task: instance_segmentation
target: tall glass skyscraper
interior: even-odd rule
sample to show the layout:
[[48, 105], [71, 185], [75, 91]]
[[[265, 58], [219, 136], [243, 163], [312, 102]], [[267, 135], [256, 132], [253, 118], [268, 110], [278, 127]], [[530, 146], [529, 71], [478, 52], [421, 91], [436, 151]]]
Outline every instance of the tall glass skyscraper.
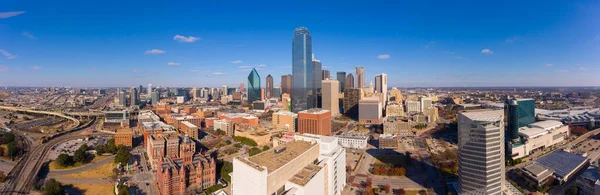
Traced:
[[337, 72], [337, 76], [336, 78], [338, 81], [340, 85], [339, 86], [339, 90], [340, 94], [344, 89], [345, 88], [346, 72], [343, 72], [344, 71], [340, 72]]
[[292, 93], [291, 102], [292, 111], [296, 112], [316, 107], [316, 89], [314, 85], [314, 71], [312, 59], [312, 38], [307, 28], [303, 27], [299, 27], [294, 30], [294, 34], [292, 42]]
[[250, 104], [255, 101], [261, 100], [261, 92], [260, 77], [256, 69], [253, 69], [249, 75], [248, 76], [248, 88], [247, 86], [248, 94], [248, 104]]

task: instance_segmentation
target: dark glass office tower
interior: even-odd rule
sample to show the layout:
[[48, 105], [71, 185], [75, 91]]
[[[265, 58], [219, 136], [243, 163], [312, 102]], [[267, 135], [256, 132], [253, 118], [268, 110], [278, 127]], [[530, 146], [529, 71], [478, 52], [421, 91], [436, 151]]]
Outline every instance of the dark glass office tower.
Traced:
[[344, 71], [340, 72], [337, 72], [337, 76], [336, 78], [339, 82], [340, 86], [339, 87], [339, 92], [342, 93], [340, 92], [344, 91], [345, 85], [346, 76], [346, 72], [342, 72]]
[[299, 27], [294, 30], [294, 34], [292, 44], [292, 93], [291, 102], [292, 111], [297, 112], [311, 108], [315, 108], [316, 104], [315, 97], [317, 92], [315, 87], [313, 78], [315, 74], [314, 73], [312, 58], [312, 38], [307, 28], [303, 27]]
[[249, 75], [248, 78], [248, 88], [247, 86], [248, 93], [247, 98], [248, 96], [248, 104], [250, 104], [255, 101], [260, 100], [261, 100], [261, 92], [260, 77], [256, 69], [253, 69]]
[[526, 126], [535, 122], [536, 121], [535, 116], [535, 100], [531, 99], [508, 99], [505, 106], [506, 107], [507, 123], [507, 131], [506, 135], [508, 139], [506, 140], [510, 140], [514, 143], [518, 142], [519, 138], [518, 134], [519, 128]]

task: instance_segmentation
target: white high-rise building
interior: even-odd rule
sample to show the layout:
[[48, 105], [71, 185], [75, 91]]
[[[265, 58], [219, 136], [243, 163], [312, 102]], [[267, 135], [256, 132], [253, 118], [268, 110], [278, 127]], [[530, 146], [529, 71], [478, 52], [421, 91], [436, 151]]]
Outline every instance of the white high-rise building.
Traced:
[[504, 141], [504, 112], [501, 110], [469, 110], [458, 113], [458, 132], [459, 164], [459, 178], [461, 194], [479, 194], [500, 195], [507, 189], [505, 185]]
[[152, 84], [148, 84], [147, 93], [147, 98], [145, 99], [151, 100], [152, 86]]
[[406, 112], [420, 112], [421, 104], [419, 101], [406, 101]]
[[[375, 92], [383, 94], [384, 99], [382, 100], [387, 101], [388, 98], [387, 93], [387, 87], [388, 89], [387, 82], [387, 75], [384, 73], [377, 75], [375, 79]], [[385, 105], [385, 102], [382, 103]]]
[[426, 112], [427, 109], [433, 106], [431, 97], [419, 97], [420, 107], [420, 112]]

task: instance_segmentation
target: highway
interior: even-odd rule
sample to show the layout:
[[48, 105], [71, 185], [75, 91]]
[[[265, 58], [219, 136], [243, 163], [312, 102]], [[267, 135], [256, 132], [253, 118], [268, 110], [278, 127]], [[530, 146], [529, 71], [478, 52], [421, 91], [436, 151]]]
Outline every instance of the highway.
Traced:
[[0, 106], [0, 109], [38, 113], [60, 116], [76, 122], [77, 126], [69, 131], [69, 133], [55, 138], [46, 143], [36, 147], [32, 147], [32, 141], [20, 131], [16, 130], [13, 131], [19, 136], [25, 138], [27, 147], [25, 149], [27, 152], [7, 176], [7, 180], [4, 184], [4, 188], [0, 191], [0, 195], [7, 194], [28, 194], [33, 186], [33, 182], [37, 181], [37, 175], [45, 162], [46, 156], [51, 147], [64, 141], [71, 139], [83, 138], [87, 135], [80, 135], [76, 133], [88, 127], [95, 122], [95, 118], [87, 124], [80, 126], [79, 120], [60, 113], [56, 113], [44, 111], [40, 111], [20, 108]]

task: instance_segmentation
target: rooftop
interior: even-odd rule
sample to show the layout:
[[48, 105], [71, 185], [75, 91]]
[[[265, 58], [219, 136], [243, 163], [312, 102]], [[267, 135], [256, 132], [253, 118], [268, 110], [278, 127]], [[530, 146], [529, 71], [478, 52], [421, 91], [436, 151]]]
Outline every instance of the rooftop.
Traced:
[[[317, 144], [312, 144], [308, 142], [300, 141], [294, 141], [280, 147], [273, 148], [249, 158], [247, 160], [259, 166], [263, 166], [267, 168], [268, 172], [272, 172], [278, 169], [291, 161], [300, 155], [304, 153]], [[274, 152], [277, 150], [283, 150], [279, 152]]]
[[460, 112], [462, 115], [472, 120], [476, 121], [480, 121], [493, 122], [502, 120], [504, 116], [504, 111], [502, 110], [481, 109], [476, 109], [478, 110], [465, 110]]
[[528, 138], [534, 138], [548, 133], [548, 131], [544, 129], [535, 127], [522, 127], [520, 128], [519, 129], [519, 133]]
[[546, 167], [537, 163], [533, 163], [524, 167], [523, 169], [530, 173], [539, 180], [543, 180], [543, 179], [548, 177], [548, 176], [552, 175], [553, 172]]
[[563, 122], [551, 120], [547, 120], [545, 121], [541, 121], [533, 123], [528, 126], [532, 127], [536, 127], [541, 128], [546, 130], [550, 130], [564, 125], [561, 123]]
[[310, 164], [304, 167], [304, 168], [292, 177], [289, 181], [293, 183], [297, 184], [301, 186], [305, 186], [321, 169], [321, 167], [316, 165]]
[[290, 116], [297, 117], [297, 114], [289, 111], [280, 111], [273, 114], [284, 115]]
[[379, 97], [373, 96], [369, 96], [371, 97], [365, 97], [360, 100], [359, 99], [359, 103], [380, 103], [381, 99]]
[[600, 180], [600, 173], [598, 169], [598, 167], [591, 166], [583, 172], [580, 176], [581, 177], [588, 180], [596, 181]]
[[310, 114], [322, 114], [331, 112], [329, 110], [319, 109], [311, 109], [307, 110], [300, 111], [297, 113]]
[[129, 128], [121, 128], [123, 129], [118, 129], [116, 132], [116, 134], [124, 135], [125, 134], [131, 134], [131, 135], [133, 134], [133, 130]]
[[567, 152], [563, 150], [558, 150], [551, 153], [534, 161], [536, 162], [553, 170], [554, 170], [555, 174], [563, 178], [567, 177], [573, 172], [578, 169], [579, 166], [587, 162], [587, 158], [583, 157], [583, 156]]
[[197, 128], [197, 126], [193, 124], [188, 121], [183, 121], [182, 124], [187, 126], [191, 128]]

